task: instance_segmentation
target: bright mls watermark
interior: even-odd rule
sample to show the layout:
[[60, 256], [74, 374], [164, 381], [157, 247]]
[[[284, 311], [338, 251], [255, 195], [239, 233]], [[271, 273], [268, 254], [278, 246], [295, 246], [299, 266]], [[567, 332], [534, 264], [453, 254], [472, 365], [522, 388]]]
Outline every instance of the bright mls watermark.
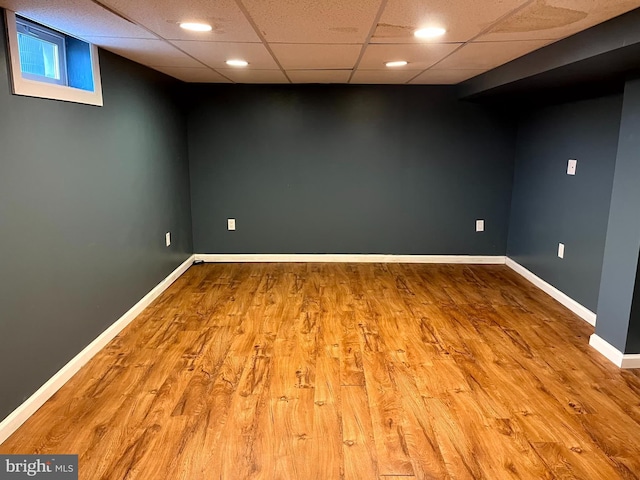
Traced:
[[0, 480], [35, 479], [62, 480], [78, 480], [78, 455], [0, 455]]

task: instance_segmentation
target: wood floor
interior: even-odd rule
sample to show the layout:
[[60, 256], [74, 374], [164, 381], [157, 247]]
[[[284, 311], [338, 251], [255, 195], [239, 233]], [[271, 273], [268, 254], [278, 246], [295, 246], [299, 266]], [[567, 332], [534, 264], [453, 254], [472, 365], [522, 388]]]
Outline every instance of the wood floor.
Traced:
[[592, 328], [504, 266], [361, 264], [209, 264], [194, 266], [0, 447], [0, 453], [75, 453], [80, 455], [80, 479], [359, 479], [543, 479], [547, 478], [630, 479], [640, 478], [640, 373], [617, 369], [587, 345]]

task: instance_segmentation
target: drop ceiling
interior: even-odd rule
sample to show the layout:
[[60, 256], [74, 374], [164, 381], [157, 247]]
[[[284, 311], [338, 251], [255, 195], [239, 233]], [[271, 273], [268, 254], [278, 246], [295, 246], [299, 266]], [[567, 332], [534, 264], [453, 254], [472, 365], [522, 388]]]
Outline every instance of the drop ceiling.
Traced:
[[[364, 84], [456, 84], [566, 37], [639, 7], [639, 0], [180, 0], [0, 0], [1, 6], [186, 82], [225, 83], [341, 83]], [[443, 27], [447, 32], [437, 39], [421, 40], [412, 35], [416, 29], [430, 26]], [[209, 32], [189, 32], [178, 27], [180, 22], [209, 23], [214, 28]], [[231, 58], [248, 60], [249, 67], [230, 68], [225, 62]], [[384, 66], [387, 61], [406, 60], [407, 66], [392, 69]]]

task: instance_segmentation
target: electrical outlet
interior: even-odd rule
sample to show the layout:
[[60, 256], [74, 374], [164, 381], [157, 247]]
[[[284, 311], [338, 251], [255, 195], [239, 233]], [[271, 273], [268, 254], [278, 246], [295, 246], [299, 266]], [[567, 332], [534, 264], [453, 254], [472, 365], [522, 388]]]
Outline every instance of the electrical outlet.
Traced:
[[485, 228], [485, 221], [483, 220], [476, 220], [476, 232], [484, 232]]
[[570, 159], [568, 162], [567, 173], [569, 175], [576, 175], [577, 164], [577, 160], [573, 159]]
[[171, 244], [171, 234], [172, 233], [168, 232], [165, 235], [165, 239], [166, 245], [168, 248]]
[[565, 250], [565, 246], [563, 243], [559, 243], [558, 246], [558, 257], [562, 259], [564, 258]]
[[231, 231], [235, 231], [236, 229], [236, 220], [232, 218], [229, 218], [228, 221], [228, 230]]

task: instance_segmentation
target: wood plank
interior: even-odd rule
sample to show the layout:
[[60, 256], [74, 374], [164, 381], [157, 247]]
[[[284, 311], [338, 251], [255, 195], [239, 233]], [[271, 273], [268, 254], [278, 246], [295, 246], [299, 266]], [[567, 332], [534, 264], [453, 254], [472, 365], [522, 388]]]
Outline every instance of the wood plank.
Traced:
[[364, 387], [356, 386], [342, 386], [341, 390], [342, 406], [342, 416], [344, 463], [344, 480], [358, 480], [366, 478], [376, 478], [378, 469], [375, 443], [367, 394]]
[[396, 352], [391, 356], [390, 373], [391, 377], [398, 390], [403, 411], [402, 423], [404, 428], [407, 447], [416, 477], [427, 479], [438, 479], [447, 478], [447, 470], [443, 456], [437, 444], [437, 440], [433, 426], [433, 419], [429, 417], [422, 397], [414, 380], [417, 372], [401, 353]]
[[366, 388], [371, 413], [374, 436], [378, 457], [378, 467], [380, 475], [414, 475], [402, 420], [403, 414], [398, 392], [390, 378], [384, 354], [385, 347], [378, 333], [371, 329], [371, 325], [367, 323], [361, 323], [361, 348], [363, 352], [363, 363], [365, 372]]
[[312, 452], [310, 458], [323, 467], [322, 475], [318, 475], [317, 469], [310, 468], [310, 478], [342, 478], [344, 462], [343, 455], [343, 442], [341, 413], [340, 382], [340, 354], [335, 335], [340, 333], [336, 319], [330, 313], [321, 316], [317, 332], [317, 357], [315, 369], [313, 420]]

